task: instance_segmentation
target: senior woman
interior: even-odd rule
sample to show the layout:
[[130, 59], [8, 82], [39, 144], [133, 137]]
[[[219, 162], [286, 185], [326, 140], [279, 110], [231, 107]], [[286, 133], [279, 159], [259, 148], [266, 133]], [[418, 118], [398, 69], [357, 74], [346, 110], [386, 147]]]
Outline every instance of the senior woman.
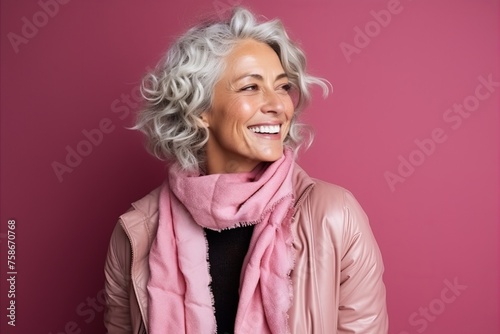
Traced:
[[246, 9], [237, 8], [228, 20], [204, 23], [189, 30], [176, 41], [154, 71], [145, 78], [142, 89], [146, 102], [135, 126], [148, 136], [150, 152], [170, 163], [164, 184], [134, 204], [120, 219], [112, 235], [105, 268], [107, 304], [104, 320], [109, 333], [256, 333], [362, 333], [385, 334], [388, 328], [382, 258], [364, 212], [351, 194], [340, 187], [311, 178], [293, 161], [303, 133], [296, 117], [309, 101], [311, 84], [317, 84], [327, 93], [326, 81], [306, 74], [304, 53], [289, 38], [279, 20], [260, 22]]

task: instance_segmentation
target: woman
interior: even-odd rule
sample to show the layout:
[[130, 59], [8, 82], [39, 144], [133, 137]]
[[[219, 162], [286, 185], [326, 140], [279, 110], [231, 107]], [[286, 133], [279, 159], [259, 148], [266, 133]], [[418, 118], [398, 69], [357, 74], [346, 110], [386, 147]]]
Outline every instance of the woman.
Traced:
[[363, 210], [349, 192], [341, 188], [309, 177], [294, 161], [294, 155], [302, 140], [297, 116], [310, 100], [310, 84], [319, 84], [326, 94], [328, 90], [324, 81], [306, 74], [304, 54], [288, 37], [278, 20], [258, 23], [250, 12], [240, 8], [226, 21], [204, 23], [189, 30], [175, 42], [155, 71], [147, 76], [142, 87], [147, 104], [140, 114], [136, 128], [146, 133], [152, 154], [171, 163], [163, 185], [135, 203], [129, 211], [121, 216], [112, 236], [105, 268], [107, 300], [105, 323], [109, 333], [367, 333], [381, 334], [388, 333], [382, 258]]

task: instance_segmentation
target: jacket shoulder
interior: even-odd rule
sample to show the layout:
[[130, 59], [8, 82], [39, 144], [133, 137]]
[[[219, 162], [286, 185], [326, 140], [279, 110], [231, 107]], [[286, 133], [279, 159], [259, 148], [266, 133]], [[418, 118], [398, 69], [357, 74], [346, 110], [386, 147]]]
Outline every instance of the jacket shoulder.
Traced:
[[344, 206], [347, 197], [353, 197], [352, 193], [341, 186], [324, 181], [316, 178], [311, 178], [314, 182], [314, 186], [310, 193], [310, 199], [315, 201], [318, 204], [327, 204], [328, 207], [334, 207], [337, 205]]
[[315, 203], [315, 208], [322, 212], [333, 214], [341, 212], [344, 214], [346, 210], [349, 211], [360, 211], [364, 214], [363, 210], [353, 194], [348, 190], [341, 186], [324, 181], [323, 180], [313, 179], [315, 184], [312, 190], [311, 190], [309, 199]]
[[158, 187], [142, 198], [137, 201], [133, 202], [130, 209], [119, 217], [118, 224], [128, 233], [126, 233], [131, 239], [137, 236], [143, 236], [143, 232], [150, 236], [156, 232], [158, 220], [158, 203], [161, 187]]
[[315, 178], [309, 176], [297, 163], [294, 168], [294, 174], [293, 178], [295, 195], [299, 202], [305, 199], [309, 201], [312, 201], [316, 204], [324, 204], [326, 208], [332, 209], [332, 204], [342, 204], [346, 197], [353, 197], [351, 193], [346, 189], [338, 185], [334, 184]]
[[[303, 228], [307, 228], [311, 231], [315, 231], [315, 239], [328, 238], [339, 248], [343, 254], [349, 249], [349, 245], [361, 235], [366, 235], [371, 239], [371, 231], [368, 218], [361, 206], [350, 191], [338, 185], [314, 178], [309, 178], [312, 184], [311, 188], [300, 202], [298, 209], [299, 224]], [[308, 177], [306, 173], [304, 177]]]
[[131, 207], [125, 213], [120, 216], [118, 221], [115, 226], [111, 238], [112, 243], [129, 244], [128, 240], [131, 235], [128, 230], [137, 230], [138, 227], [147, 221], [154, 222], [153, 217], [157, 216], [158, 210], [158, 200], [160, 191], [160, 187], [158, 187], [142, 198], [137, 201], [133, 202]]
[[140, 199], [132, 203], [132, 206], [127, 212], [120, 216], [120, 219], [130, 224], [134, 222], [150, 218], [158, 214], [158, 202], [160, 194], [161, 187], [157, 187], [148, 194]]
[[131, 208], [126, 212], [120, 216], [114, 231], [112, 237], [116, 243], [126, 244], [133, 249], [137, 259], [141, 259], [149, 252], [149, 248], [156, 233], [158, 225], [158, 203], [161, 187], [158, 187], [142, 198], [137, 201], [133, 202]]
[[299, 202], [299, 209], [306, 207], [315, 217], [327, 215], [328, 217], [342, 215], [345, 207], [353, 206], [360, 210], [359, 205], [350, 191], [338, 185], [334, 184], [318, 179], [310, 177], [298, 164], [295, 168], [295, 175], [294, 179], [296, 195]]

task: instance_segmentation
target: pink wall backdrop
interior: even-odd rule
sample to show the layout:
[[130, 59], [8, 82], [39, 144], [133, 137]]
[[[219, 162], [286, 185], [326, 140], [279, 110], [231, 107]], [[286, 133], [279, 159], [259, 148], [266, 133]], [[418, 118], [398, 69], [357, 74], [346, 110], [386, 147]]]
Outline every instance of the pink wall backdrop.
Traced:
[[[174, 37], [208, 11], [222, 13], [238, 2], [269, 18], [280, 17], [307, 53], [311, 72], [329, 79], [335, 91], [324, 101], [316, 90], [315, 100], [303, 118], [317, 130], [314, 146], [301, 155], [300, 163], [310, 174], [351, 189], [367, 212], [385, 259], [391, 334], [499, 333], [499, 99], [500, 95], [499, 48], [499, 0], [381, 0], [363, 1], [333, 0], [243, 1], [239, 0], [193, 1], [104, 1], [54, 0], [24, 1], [6, 0], [1, 2], [1, 212], [0, 222], [1, 306], [0, 328], [2, 333], [103, 333], [103, 268], [109, 237], [118, 216], [135, 200], [163, 181], [164, 167], [144, 151], [140, 134], [124, 129], [132, 124], [138, 105], [137, 88], [144, 71], [155, 64]], [[14, 267], [8, 268], [9, 240], [15, 243]], [[12, 321], [11, 301], [15, 302], [15, 327]]]

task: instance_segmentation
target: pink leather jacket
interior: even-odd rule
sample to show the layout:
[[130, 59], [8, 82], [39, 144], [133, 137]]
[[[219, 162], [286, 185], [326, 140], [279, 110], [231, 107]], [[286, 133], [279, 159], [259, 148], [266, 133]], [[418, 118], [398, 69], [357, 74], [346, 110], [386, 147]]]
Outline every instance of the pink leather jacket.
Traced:
[[[294, 301], [289, 313], [289, 322], [292, 334], [336, 334], [359, 333], [388, 334], [388, 318], [386, 308], [386, 293], [382, 278], [384, 268], [381, 255], [364, 212], [351, 193], [340, 187], [311, 178], [296, 164], [294, 175], [294, 187], [296, 203], [296, 210], [293, 223], [294, 243], [297, 252], [295, 267], [291, 275], [294, 289]], [[105, 314], [105, 323], [108, 333], [147, 333], [148, 317], [148, 294], [146, 288], [149, 276], [148, 254], [156, 233], [158, 221], [158, 204], [159, 188], [133, 204], [131, 209], [121, 217], [112, 234], [105, 267], [106, 283], [105, 287], [107, 302]]]

